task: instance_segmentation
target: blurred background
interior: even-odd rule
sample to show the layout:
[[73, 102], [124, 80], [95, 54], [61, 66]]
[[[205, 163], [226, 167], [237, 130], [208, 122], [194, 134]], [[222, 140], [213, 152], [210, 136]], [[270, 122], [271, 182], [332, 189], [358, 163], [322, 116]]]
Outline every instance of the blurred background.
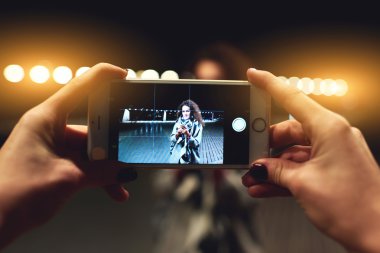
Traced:
[[[355, 126], [361, 129], [376, 159], [380, 160], [380, 127], [379, 104], [380, 86], [378, 82], [380, 75], [380, 18], [374, 6], [364, 2], [356, 3], [290, 3], [286, 1], [280, 3], [235, 1], [224, 3], [187, 2], [183, 3], [140, 2], [85, 2], [73, 1], [45, 2], [32, 1], [14, 3], [10, 2], [0, 5], [0, 145], [4, 142], [19, 117], [27, 110], [40, 102], [65, 85], [58, 82], [51, 76], [39, 83], [32, 80], [28, 73], [34, 66], [41, 65], [46, 67], [51, 75], [58, 66], [67, 66], [74, 74], [79, 67], [90, 67], [99, 62], [107, 62], [138, 71], [154, 69], [159, 75], [170, 69], [181, 75], [194, 55], [202, 48], [216, 42], [228, 42], [247, 54], [257, 69], [264, 69], [284, 78], [291, 85], [301, 85], [311, 97], [330, 109], [343, 115]], [[132, 198], [125, 204], [114, 203], [100, 190], [88, 190], [79, 194], [48, 224], [25, 235], [5, 250], [5, 252], [146, 252], [152, 252], [151, 212], [154, 200], [151, 187], [152, 179], [150, 171], [140, 171], [138, 180], [128, 185]], [[273, 227], [265, 238], [276, 238], [280, 245], [282, 240], [289, 245], [299, 232], [300, 227], [293, 224], [283, 225], [283, 231], [289, 231], [286, 236]], [[16, 64], [21, 66], [26, 75], [19, 80], [8, 80], [4, 73], [7, 66]], [[71, 116], [69, 122], [86, 124], [86, 100]], [[273, 123], [288, 116], [274, 102]], [[312, 91], [306, 83], [314, 81], [313, 87], [330, 87], [330, 91]], [[333, 90], [343, 81], [347, 88], [344, 93], [334, 94]], [[309, 234], [319, 234], [311, 227], [305, 225]], [[298, 209], [288, 215], [303, 215]], [[289, 218], [285, 215], [273, 212], [278, 217]], [[270, 204], [265, 210], [270, 213]], [[293, 205], [287, 202], [282, 205]], [[320, 127], [325, 127], [322, 121]], [[292, 252], [307, 252], [301, 250]]]

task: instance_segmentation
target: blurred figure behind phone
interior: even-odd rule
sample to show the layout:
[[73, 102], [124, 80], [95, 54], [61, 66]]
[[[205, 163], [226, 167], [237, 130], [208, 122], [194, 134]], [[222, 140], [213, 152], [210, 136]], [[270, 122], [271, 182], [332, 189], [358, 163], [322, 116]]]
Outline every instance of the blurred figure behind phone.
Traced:
[[[201, 253], [217, 252], [234, 253], [262, 252], [255, 234], [252, 218], [257, 201], [247, 196], [245, 188], [241, 183], [241, 177], [244, 171], [219, 169], [215, 170], [175, 170], [161, 170], [154, 178], [154, 188], [158, 198], [157, 208], [154, 215], [154, 223], [156, 230], [155, 253], [173, 252], [182, 253], [196, 252]], [[238, 49], [226, 43], [216, 43], [208, 46], [199, 51], [190, 62], [180, 78], [190, 78], [216, 80], [246, 80], [246, 70], [254, 64]]]

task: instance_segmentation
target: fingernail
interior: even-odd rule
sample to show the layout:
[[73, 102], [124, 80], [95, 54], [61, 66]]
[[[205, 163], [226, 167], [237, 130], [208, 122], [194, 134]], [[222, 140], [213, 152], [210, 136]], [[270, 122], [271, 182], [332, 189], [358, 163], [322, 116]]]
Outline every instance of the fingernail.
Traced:
[[133, 181], [137, 179], [137, 172], [133, 169], [124, 169], [120, 171], [117, 176], [117, 181], [120, 183], [125, 183]]
[[254, 179], [259, 181], [263, 181], [268, 179], [268, 171], [265, 165], [256, 163], [254, 165], [253, 163], [249, 172], [249, 175], [254, 178]]

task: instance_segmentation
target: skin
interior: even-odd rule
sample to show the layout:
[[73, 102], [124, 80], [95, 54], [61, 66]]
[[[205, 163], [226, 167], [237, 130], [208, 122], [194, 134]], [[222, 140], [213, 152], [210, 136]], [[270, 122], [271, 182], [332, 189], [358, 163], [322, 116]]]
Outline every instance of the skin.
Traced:
[[124, 175], [123, 179], [128, 179], [127, 175], [131, 172], [124, 169], [120, 163], [106, 161], [90, 162], [85, 154], [86, 146], [87, 130], [86, 126], [70, 126], [66, 124], [67, 117], [81, 101], [93, 90], [101, 87], [111, 79], [121, 79], [126, 77], [127, 72], [121, 68], [108, 64], [102, 63], [96, 65], [82, 75], [76, 78], [45, 101], [30, 110], [23, 115], [0, 150], [0, 248], [3, 248], [21, 234], [48, 221], [72, 195], [84, 188], [93, 187], [103, 187], [112, 198], [118, 201], [123, 201], [129, 198], [129, 192], [123, 188], [120, 181], [120, 175]]
[[[264, 165], [268, 172], [268, 180], [256, 180], [249, 171], [242, 178], [243, 183], [248, 189], [248, 193], [253, 197], [294, 196], [304, 210], [311, 222], [324, 233], [342, 244], [348, 251], [357, 252], [380, 252], [380, 195], [380, 178], [379, 167], [359, 130], [351, 126], [347, 120], [339, 115], [326, 109], [300, 91], [285, 84], [278, 78], [268, 72], [253, 69], [249, 69], [247, 73], [248, 81], [265, 90], [296, 119], [273, 125], [270, 130], [271, 148], [279, 148], [290, 147], [277, 157], [259, 159], [253, 163]], [[251, 171], [260, 167], [256, 166]]]
[[186, 120], [190, 118], [190, 107], [186, 106], [185, 104], [183, 107], [182, 105], [182, 118]]
[[[178, 129], [176, 136], [177, 140], [178, 139], [180, 135], [184, 134], [189, 137], [190, 137], [190, 134], [186, 127], [187, 126], [181, 125]], [[183, 106], [182, 107], [182, 118], [185, 119], [185, 120], [190, 118], [190, 107], [189, 107], [185, 105]]]

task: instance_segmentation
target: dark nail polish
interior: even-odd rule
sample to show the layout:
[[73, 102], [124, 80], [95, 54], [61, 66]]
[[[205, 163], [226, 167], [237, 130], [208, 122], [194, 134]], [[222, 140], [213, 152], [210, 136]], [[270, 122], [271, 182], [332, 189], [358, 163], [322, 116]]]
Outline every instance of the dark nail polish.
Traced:
[[125, 183], [133, 181], [137, 179], [137, 172], [133, 169], [124, 169], [120, 171], [117, 176], [117, 181], [120, 183]]
[[268, 171], [265, 165], [261, 164], [253, 164], [251, 167], [250, 172], [249, 170], [249, 175], [255, 179], [255, 180], [264, 181], [268, 179]]

